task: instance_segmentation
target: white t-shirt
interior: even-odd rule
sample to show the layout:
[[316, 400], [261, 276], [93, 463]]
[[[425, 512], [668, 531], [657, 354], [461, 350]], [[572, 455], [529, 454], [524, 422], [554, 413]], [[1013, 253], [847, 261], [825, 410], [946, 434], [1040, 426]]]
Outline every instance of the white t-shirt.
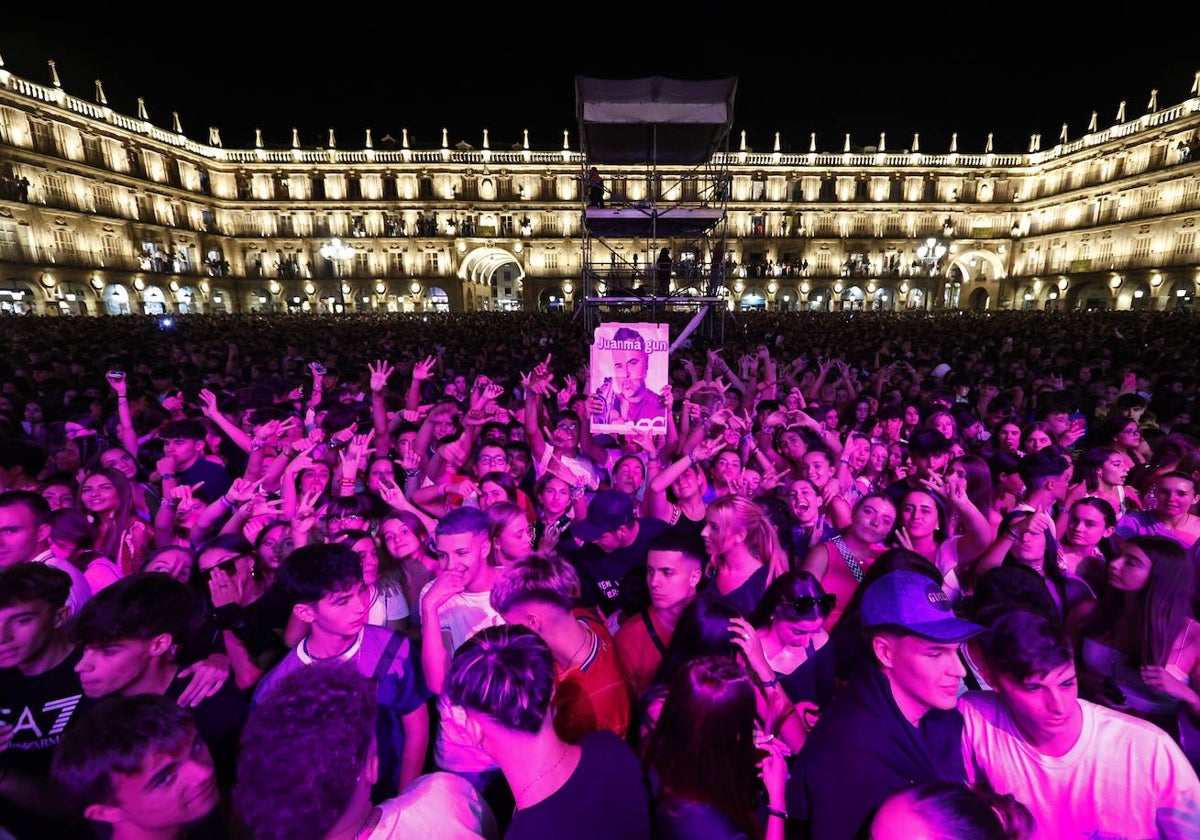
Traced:
[[435, 772], [418, 777], [396, 797], [381, 802], [382, 817], [365, 840], [482, 840], [495, 840], [499, 832], [492, 811], [472, 785], [465, 778], [449, 773]]
[[409, 610], [408, 605], [404, 597], [403, 590], [398, 582], [387, 578], [380, 578], [376, 584], [371, 587], [372, 599], [369, 608], [367, 623], [374, 625], [388, 627], [390, 622], [400, 620], [409, 617]]
[[985, 782], [1000, 794], [1011, 794], [1032, 811], [1037, 823], [1036, 840], [1154, 838], [1195, 838], [1197, 811], [1200, 807], [1200, 781], [1180, 748], [1164, 731], [1150, 723], [1080, 699], [1084, 719], [1078, 741], [1067, 754], [1055, 757], [1040, 754], [1022, 737], [1002, 698], [993, 691], [972, 691], [959, 698], [959, 709], [964, 719], [963, 752], [969, 783]]
[[[451, 654], [476, 632], [487, 627], [503, 624], [503, 619], [490, 605], [490, 590], [479, 592], [460, 592], [450, 597], [437, 612], [446, 648]], [[498, 767], [495, 761], [476, 745], [470, 743], [466, 733], [454, 725], [448, 710], [448, 702], [443, 694], [438, 700], [439, 719], [434, 742], [434, 762], [439, 769], [463, 772], [477, 772]], [[421, 590], [418, 605], [419, 609], [434, 580], [430, 580]]]
[[82, 571], [69, 561], [55, 557], [49, 548], [31, 558], [29, 562], [39, 562], [64, 572], [72, 579], [67, 602], [70, 617], [76, 617], [85, 604], [91, 599], [93, 592], [90, 584]]

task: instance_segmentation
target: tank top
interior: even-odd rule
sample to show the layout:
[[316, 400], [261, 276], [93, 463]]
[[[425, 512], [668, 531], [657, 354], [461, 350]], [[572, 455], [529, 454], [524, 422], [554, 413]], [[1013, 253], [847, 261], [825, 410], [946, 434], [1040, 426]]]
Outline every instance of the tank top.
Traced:
[[[1142, 680], [1139, 669], [1129, 663], [1124, 653], [1092, 638], [1084, 638], [1082, 649], [1082, 659], [1086, 669], [1106, 679], [1106, 686], [1109, 693], [1098, 698], [1099, 702], [1118, 707], [1124, 707], [1139, 716], [1148, 718], [1159, 717], [1172, 718], [1178, 710], [1180, 701], [1168, 693], [1151, 688]], [[1194, 621], [1189, 621], [1186, 627], [1183, 641], [1171, 662], [1165, 666], [1166, 671], [1185, 684], [1189, 684], [1189, 677], [1178, 665], [1179, 654], [1187, 647]]]

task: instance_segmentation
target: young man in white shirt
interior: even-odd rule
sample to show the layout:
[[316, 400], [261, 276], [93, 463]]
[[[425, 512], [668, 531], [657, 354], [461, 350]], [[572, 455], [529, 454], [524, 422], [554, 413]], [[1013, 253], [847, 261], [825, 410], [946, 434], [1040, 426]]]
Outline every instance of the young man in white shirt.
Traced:
[[1074, 656], [1066, 631], [1058, 620], [1030, 611], [1018, 610], [999, 615], [981, 638], [982, 670], [994, 691], [971, 691], [960, 697], [959, 708], [964, 720], [963, 748], [969, 783], [1012, 795], [1031, 810], [1037, 823], [1036, 840], [1076, 837], [1194, 838], [1200, 803], [1200, 780], [1177, 744], [1158, 726], [1079, 698]]

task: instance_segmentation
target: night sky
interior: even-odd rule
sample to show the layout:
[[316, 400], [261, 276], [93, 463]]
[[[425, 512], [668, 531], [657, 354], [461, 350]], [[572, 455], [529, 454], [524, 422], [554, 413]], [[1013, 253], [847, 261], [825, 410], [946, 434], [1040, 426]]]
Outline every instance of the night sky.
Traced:
[[[9, 72], [46, 84], [52, 58], [67, 92], [92, 101], [98, 77], [113, 109], [135, 116], [137, 97], [144, 98], [152, 123], [169, 129], [176, 110], [188, 137], [206, 143], [209, 126], [218, 126], [226, 148], [249, 148], [259, 127], [268, 146], [287, 147], [296, 126], [303, 146], [325, 146], [329, 127], [335, 128], [339, 149], [361, 149], [367, 127], [376, 141], [407, 128], [413, 148], [439, 147], [444, 127], [452, 145], [463, 140], [479, 148], [486, 127], [493, 150], [512, 146], [528, 128], [533, 149], [561, 148], [564, 129], [578, 149], [574, 77], [627, 78], [656, 75], [685, 79], [737, 77], [732, 145], [745, 130], [749, 148], [769, 152], [779, 131], [783, 151], [807, 151], [814, 131], [819, 151], [841, 151], [848, 131], [854, 147], [877, 145], [883, 131], [889, 152], [908, 148], [916, 130], [923, 153], [945, 152], [956, 130], [960, 153], [982, 152], [992, 131], [997, 152], [1026, 152], [1031, 133], [1041, 133], [1043, 149], [1055, 144], [1066, 121], [1070, 140], [1083, 135], [1094, 110], [1101, 128], [1114, 124], [1119, 102], [1127, 99], [1127, 120], [1144, 114], [1154, 87], [1160, 108], [1186, 100], [1200, 64], [1200, 53], [1191, 47], [1200, 10], [1158, 11], [1155, 22], [1083, 21], [1071, 19], [1113, 12], [1046, 12], [1040, 3], [1036, 19], [1021, 14], [1019, 4], [998, 6], [895, 9], [882, 18], [839, 3], [850, 12], [814, 11], [805, 3], [786, 13], [769, 3], [743, 21], [739, 4], [722, 6], [726, 17], [715, 17], [704, 5], [655, 10], [624, 2], [577, 7], [526, 2], [511, 6], [518, 18], [482, 15], [445, 3], [397, 4], [392, 12], [335, 3], [316, 12], [294, 6], [288, 19], [279, 19], [281, 5], [214, 1], [194, 8], [176, 6], [169, 20], [162, 3], [133, 2], [67, 7], [26, 3], [5, 13], [0, 25], [0, 54]], [[941, 16], [948, 20], [942, 27], [923, 22]]]

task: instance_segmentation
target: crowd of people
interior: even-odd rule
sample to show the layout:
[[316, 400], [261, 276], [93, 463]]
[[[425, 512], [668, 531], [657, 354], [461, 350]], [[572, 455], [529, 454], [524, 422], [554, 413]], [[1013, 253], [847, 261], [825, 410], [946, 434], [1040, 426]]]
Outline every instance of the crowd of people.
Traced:
[[270, 840], [625, 838], [629, 840], [1152, 837], [1200, 837], [1200, 496], [1199, 335], [1188, 312], [738, 314], [690, 333], [672, 319], [668, 383], [646, 389], [647, 345], [622, 345], [613, 391], [655, 403], [666, 424], [591, 427], [611, 407], [589, 387], [592, 360], [584, 323], [563, 315], [523, 313], [313, 317], [218, 316], [6, 319], [0, 354], [0, 838]]

